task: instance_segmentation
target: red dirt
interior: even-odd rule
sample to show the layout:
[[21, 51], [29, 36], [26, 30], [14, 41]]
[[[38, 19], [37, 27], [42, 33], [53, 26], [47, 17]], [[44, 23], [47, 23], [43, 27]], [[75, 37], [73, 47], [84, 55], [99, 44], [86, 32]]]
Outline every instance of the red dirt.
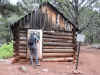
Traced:
[[[72, 73], [73, 67], [73, 63], [65, 62], [41, 62], [41, 66], [36, 68], [34, 68], [28, 64], [8, 64], [4, 62], [0, 62], [0, 75], [75, 75], [73, 74]], [[100, 75], [100, 57], [99, 59], [100, 55], [100, 51], [99, 49], [95, 49], [87, 47], [81, 47], [81, 51], [79, 65], [79, 69], [81, 73], [80, 75]], [[25, 66], [27, 70], [26, 71], [26, 72], [21, 71], [19, 68], [24, 65]], [[44, 70], [49, 70], [47, 71], [42, 71]]]

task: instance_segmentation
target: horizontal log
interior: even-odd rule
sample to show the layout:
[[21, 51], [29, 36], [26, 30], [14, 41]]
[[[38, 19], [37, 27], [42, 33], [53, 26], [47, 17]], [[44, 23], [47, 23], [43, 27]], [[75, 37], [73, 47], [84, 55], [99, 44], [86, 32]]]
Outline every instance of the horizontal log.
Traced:
[[43, 31], [43, 33], [52, 33], [59, 34], [63, 34], [74, 33], [72, 31], [68, 31], [64, 32], [58, 31], [54, 32], [56, 31]]
[[69, 40], [73, 40], [73, 37], [63, 36], [57, 36], [47, 35], [49, 36], [43, 35], [43, 38], [48, 38], [59, 39], [64, 39]]
[[28, 47], [18, 46], [18, 49], [21, 50], [26, 50], [27, 48]]
[[49, 62], [69, 62], [73, 61], [73, 57], [68, 57], [66, 58], [43, 58], [42, 61]]
[[17, 49], [19, 53], [19, 51], [22, 51], [23, 52], [27, 50], [25, 49]]
[[27, 53], [27, 51], [25, 50], [19, 50], [18, 53]]
[[71, 43], [64, 43], [52, 42], [43, 42], [43, 45], [46, 46], [68, 46], [66, 47], [70, 46], [73, 46], [75, 44]]
[[72, 32], [68, 33], [60, 32], [54, 32], [46, 33], [48, 32], [43, 32], [43, 35], [49, 35], [60, 36], [60, 35], [63, 36], [73, 36], [73, 33]]
[[24, 58], [23, 60], [22, 58], [17, 62], [23, 64], [27, 63], [28, 65], [28, 59]]
[[28, 34], [19, 33], [19, 37], [26, 37], [27, 35]]
[[43, 38], [43, 42], [61, 42], [68, 43], [72, 43], [73, 41], [74, 40], [70, 40], [60, 39], [56, 39], [48, 38], [50, 39], [46, 38]]
[[71, 33], [43, 33], [43, 35], [49, 35], [60, 36], [73, 36], [73, 34]]
[[26, 57], [28, 55], [25, 53], [19, 53], [17, 54], [21, 57]]
[[26, 33], [28, 32], [24, 30], [20, 30], [22, 31], [19, 31], [19, 33]]
[[27, 37], [19, 37], [19, 39], [27, 39]]
[[18, 39], [18, 41], [26, 41], [28, 39]]
[[27, 44], [27, 42], [25, 41], [19, 41], [19, 44]]
[[53, 33], [46, 33], [48, 34], [43, 33], [44, 36], [65, 36], [72, 37], [74, 35], [71, 33], [66, 33], [68, 34], [60, 33], [62, 34], [55, 33], [51, 34]]
[[75, 51], [72, 49], [43, 49], [43, 53], [73, 53]]
[[66, 47], [58, 46], [43, 46], [43, 49], [73, 49], [73, 47], [68, 47], [64, 46]]
[[18, 44], [18, 46], [21, 46], [26, 47], [28, 45], [26, 44]]
[[20, 34], [26, 34], [28, 32], [26, 31], [19, 31]]
[[73, 55], [73, 53], [43, 53], [43, 58], [48, 57], [72, 57]]

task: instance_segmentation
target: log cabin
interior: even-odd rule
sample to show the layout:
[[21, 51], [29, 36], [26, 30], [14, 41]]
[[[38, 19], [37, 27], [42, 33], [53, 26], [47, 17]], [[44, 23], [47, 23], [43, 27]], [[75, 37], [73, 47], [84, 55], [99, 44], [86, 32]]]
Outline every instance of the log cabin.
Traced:
[[17, 21], [15, 23], [11, 24], [11, 30], [12, 30], [14, 45], [13, 43], [14, 49], [14, 56], [16, 59], [17, 60], [27, 59], [29, 58], [29, 54], [28, 43], [27, 44], [28, 38], [28, 33], [29, 35], [28, 31], [31, 30], [41, 30], [42, 32], [42, 50], [40, 54], [41, 54], [40, 59], [42, 61], [74, 61], [76, 56], [75, 54], [76, 52], [76, 31], [77, 29], [74, 24], [70, 21], [52, 4], [48, 2], [47, 2], [40, 4], [38, 9], [34, 10], [30, 13], [29, 13]]

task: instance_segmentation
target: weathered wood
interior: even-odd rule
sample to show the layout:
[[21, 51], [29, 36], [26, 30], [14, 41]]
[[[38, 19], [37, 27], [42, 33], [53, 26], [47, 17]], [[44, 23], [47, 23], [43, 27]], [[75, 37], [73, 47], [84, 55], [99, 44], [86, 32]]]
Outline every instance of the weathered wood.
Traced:
[[20, 41], [26, 41], [26, 39], [17, 39]]
[[73, 36], [73, 35], [72, 31], [71, 33], [67, 33], [61, 32], [63, 33], [59, 32], [55, 32], [45, 33], [43, 32], [44, 35], [48, 35], [57, 36]]
[[62, 46], [43, 46], [43, 49], [73, 49], [73, 47], [69, 47], [65, 46], [66, 47]]
[[27, 44], [27, 42], [25, 41], [19, 41], [19, 44]]
[[26, 44], [19, 44], [19, 46], [26, 47], [28, 45]]
[[75, 45], [72, 43], [63, 43], [51, 42], [43, 42], [43, 45], [46, 46], [68, 46], [71, 47], [69, 46], [73, 47]]
[[20, 46], [19, 45], [18, 49], [25, 50], [26, 50], [26, 47]]
[[73, 53], [75, 51], [72, 49], [43, 49], [43, 52], [46, 53]]
[[55, 33], [56, 32], [58, 34], [63, 34], [74, 33], [71, 31], [64, 31], [64, 29], [61, 33], [61, 31], [43, 31], [43, 33]]
[[19, 39], [27, 39], [27, 37], [19, 37]]
[[43, 58], [48, 57], [72, 57], [73, 55], [73, 53], [43, 53]]
[[48, 35], [43, 35], [43, 38], [48, 38], [59, 39], [71, 40], [73, 40], [73, 37], [61, 36], [52, 36], [50, 35], [46, 36]]
[[19, 37], [26, 37], [28, 35], [21, 33], [19, 33]]
[[19, 56], [22, 57], [26, 57], [27, 54], [25, 53], [19, 52]]
[[50, 39], [46, 38], [43, 38], [43, 42], [61, 42], [68, 43], [72, 43], [74, 41], [70, 40], [60, 39], [56, 39], [48, 38]]
[[20, 30], [19, 33], [26, 33], [28, 31], [24, 30]]
[[73, 58], [71, 57], [68, 57], [64, 58], [43, 58], [42, 61], [49, 62], [69, 62], [73, 61]]
[[46, 32], [48, 33], [44, 32], [43, 34], [45, 35], [49, 35], [60, 36], [73, 36], [72, 32], [70, 33], [66, 33], [62, 32], [64, 33], [56, 32]]
[[20, 50], [19, 48], [19, 53], [27, 53], [27, 51], [25, 50]]

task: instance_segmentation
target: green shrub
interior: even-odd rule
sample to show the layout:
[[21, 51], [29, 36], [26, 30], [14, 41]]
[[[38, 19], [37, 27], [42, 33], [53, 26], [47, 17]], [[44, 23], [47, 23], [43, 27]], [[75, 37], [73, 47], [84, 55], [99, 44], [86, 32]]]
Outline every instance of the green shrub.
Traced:
[[6, 43], [1, 46], [0, 49], [0, 59], [7, 58], [9, 58], [13, 56], [13, 42], [9, 42], [7, 45]]

